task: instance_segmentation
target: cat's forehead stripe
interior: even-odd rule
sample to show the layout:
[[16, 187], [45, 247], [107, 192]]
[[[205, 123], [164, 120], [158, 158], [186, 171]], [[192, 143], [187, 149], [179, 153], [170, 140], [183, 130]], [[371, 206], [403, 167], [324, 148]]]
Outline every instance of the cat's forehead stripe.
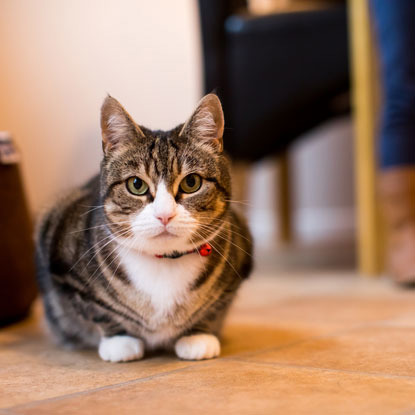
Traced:
[[172, 139], [158, 136], [152, 139], [152, 141], [148, 147], [148, 156], [145, 162], [146, 173], [155, 181], [159, 178], [163, 177], [169, 183], [180, 173], [179, 168], [178, 157], [180, 149]]
[[156, 183], [163, 177], [167, 185], [170, 189], [179, 176], [195, 172], [205, 177], [216, 177], [219, 183], [227, 180], [220, 165], [221, 159], [211, 146], [204, 145], [196, 141], [189, 141], [178, 136], [175, 130], [167, 132], [152, 132], [143, 128], [146, 140], [135, 140], [127, 144], [123, 151], [119, 152], [117, 156], [107, 161], [104, 166], [104, 174], [108, 179], [108, 184], [136, 175], [147, 180], [149, 185]]

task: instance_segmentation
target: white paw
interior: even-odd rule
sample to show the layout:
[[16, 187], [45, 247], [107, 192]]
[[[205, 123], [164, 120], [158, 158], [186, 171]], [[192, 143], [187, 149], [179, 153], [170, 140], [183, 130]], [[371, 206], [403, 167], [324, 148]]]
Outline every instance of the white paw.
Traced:
[[220, 352], [220, 345], [219, 341], [216, 336], [209, 334], [196, 334], [194, 335], [186, 336], [182, 337], [176, 342], [175, 347], [175, 351], [178, 357], [185, 360], [197, 360], [208, 359], [213, 358], [219, 356]]
[[122, 362], [141, 359], [144, 354], [144, 343], [139, 339], [123, 335], [111, 337], [102, 338], [100, 342], [98, 351], [99, 355], [103, 360], [113, 362]]

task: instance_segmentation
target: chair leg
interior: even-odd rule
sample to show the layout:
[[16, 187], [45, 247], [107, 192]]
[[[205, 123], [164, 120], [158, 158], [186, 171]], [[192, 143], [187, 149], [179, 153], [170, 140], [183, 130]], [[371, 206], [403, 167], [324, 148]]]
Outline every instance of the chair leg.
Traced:
[[291, 197], [290, 166], [290, 161], [287, 151], [278, 158], [277, 198], [279, 239], [281, 243], [286, 244], [291, 242], [293, 238], [292, 225], [292, 210]]
[[356, 184], [358, 228], [357, 232], [359, 271], [364, 274], [371, 275], [378, 275], [382, 268], [382, 230], [380, 225], [378, 205], [376, 197], [376, 164], [375, 123], [378, 104], [378, 89], [376, 79], [376, 62], [371, 33], [368, 1], [358, 0], [349, 0], [349, 13], [351, 33], [351, 54], [353, 82], [355, 133], [355, 146]]

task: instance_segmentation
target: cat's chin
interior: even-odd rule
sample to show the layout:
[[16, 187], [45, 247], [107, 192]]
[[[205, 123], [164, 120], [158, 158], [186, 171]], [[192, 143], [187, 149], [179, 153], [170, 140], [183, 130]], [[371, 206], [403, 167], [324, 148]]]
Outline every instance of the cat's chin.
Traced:
[[152, 237], [154, 239], [163, 239], [178, 238], [178, 235], [172, 233], [166, 230]]
[[186, 252], [194, 250], [195, 248], [194, 244], [190, 243], [186, 238], [169, 233], [164, 233], [148, 238], [139, 240], [136, 244], [132, 245], [127, 241], [122, 241], [120, 245], [131, 250], [138, 254], [151, 255], [149, 256], [168, 255], [174, 252]]

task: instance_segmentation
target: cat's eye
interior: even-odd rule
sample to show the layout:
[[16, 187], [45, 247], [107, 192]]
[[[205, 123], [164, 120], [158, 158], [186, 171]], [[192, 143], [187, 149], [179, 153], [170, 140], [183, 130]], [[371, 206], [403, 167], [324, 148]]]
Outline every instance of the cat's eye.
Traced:
[[185, 193], [193, 193], [200, 189], [202, 182], [202, 180], [200, 176], [196, 174], [191, 174], [187, 176], [181, 181], [181, 182], [179, 186], [181, 191]]
[[126, 181], [127, 186], [127, 190], [134, 195], [140, 196], [146, 194], [149, 188], [149, 187], [146, 182], [145, 182], [141, 179], [137, 177], [131, 177]]

